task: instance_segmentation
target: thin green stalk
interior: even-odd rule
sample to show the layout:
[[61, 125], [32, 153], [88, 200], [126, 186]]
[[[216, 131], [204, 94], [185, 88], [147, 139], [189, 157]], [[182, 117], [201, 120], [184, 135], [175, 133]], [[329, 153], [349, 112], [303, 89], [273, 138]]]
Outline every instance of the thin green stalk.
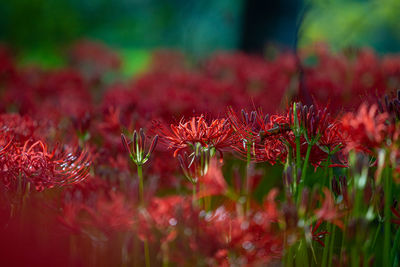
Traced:
[[[143, 205], [144, 203], [144, 199], [143, 184], [143, 180], [142, 165], [138, 164], [137, 167], [137, 171], [139, 179], [139, 190], [140, 204]], [[145, 261], [145, 265], [146, 267], [150, 267], [150, 262], [149, 249], [147, 240], [144, 240], [144, 245]]]
[[329, 151], [328, 156], [326, 161], [326, 165], [324, 167], [324, 177], [328, 177], [330, 179], [326, 179], [328, 180], [328, 186], [331, 191], [332, 189], [332, 181], [330, 177], [330, 169], [332, 168], [329, 168], [331, 156], [330, 152]]
[[297, 195], [297, 202], [300, 203], [301, 199], [302, 190], [304, 186], [305, 182], [307, 168], [310, 155], [312, 146], [310, 143], [307, 148], [307, 150], [305, 160], [303, 164], [303, 166], [301, 178], [299, 184]]
[[389, 168], [386, 168], [385, 173], [386, 171], [386, 174], [384, 178], [384, 192], [385, 194], [384, 213], [385, 218], [384, 223], [384, 234], [383, 255], [383, 266], [389, 266], [390, 260], [390, 249], [391, 237], [390, 239], [391, 231], [391, 212], [390, 208], [391, 202], [391, 179], [390, 172]]
[[[358, 252], [358, 248], [357, 247], [359, 246], [351, 248], [351, 266], [360, 266], [360, 256]], [[358, 242], [358, 240], [355, 241]]]
[[143, 178], [142, 169], [142, 165], [137, 165], [137, 171], [139, 179], [139, 192], [140, 204], [143, 204], [144, 200], [143, 185]]
[[197, 205], [196, 200], [197, 196], [196, 198], [196, 183], [192, 183], [192, 205], [195, 206]]
[[342, 235], [341, 246], [340, 250], [339, 263], [342, 264], [343, 255], [345, 250], [346, 240], [346, 233], [348, 218], [348, 216], [346, 216], [344, 221], [345, 223], [344, 230], [343, 228]]
[[375, 233], [371, 247], [371, 251], [375, 251], [375, 248], [378, 237], [381, 230], [381, 227], [382, 223], [379, 223]]
[[334, 254], [333, 248], [334, 250], [335, 236], [336, 228], [333, 224], [332, 226], [332, 231], [331, 238], [329, 246], [329, 250], [328, 263], [328, 267], [330, 267], [332, 264], [333, 252]]
[[391, 265], [389, 266], [396, 266], [395, 263], [396, 254], [400, 249], [400, 227], [395, 234], [394, 243], [391, 250], [390, 255], [390, 259]]
[[168, 267], [169, 263], [168, 247], [168, 243], [164, 243], [162, 246], [163, 257], [163, 261], [162, 266], [164, 267]]
[[303, 166], [301, 178], [301, 181], [303, 184], [306, 177], [306, 173], [308, 165], [309, 158], [310, 156], [312, 145], [313, 144], [308, 144], [306, 155], [306, 156]]
[[328, 224], [327, 229], [328, 233], [326, 240], [326, 244], [323, 250], [322, 262], [321, 266], [327, 266], [328, 259], [329, 253], [329, 248], [331, 236], [330, 235], [332, 228], [332, 224]]
[[300, 241], [300, 243], [298, 248], [298, 252], [296, 256], [296, 266], [310, 266], [309, 264], [307, 247], [306, 245], [307, 243], [304, 238]]
[[294, 266], [293, 265], [293, 251], [294, 247], [292, 244], [289, 248], [289, 250], [287, 256], [287, 261], [285, 265], [285, 266], [290, 267]]
[[300, 136], [296, 136], [295, 138], [296, 144], [296, 169], [298, 173], [298, 169], [299, 171], [301, 167], [301, 162], [300, 145]]
[[145, 261], [145, 265], [146, 267], [150, 267], [150, 261], [149, 248], [147, 240], [144, 241], [144, 245]]
[[[301, 163], [300, 146], [300, 136], [296, 136], [295, 138], [296, 142], [296, 164], [295, 179], [294, 183], [298, 184], [297, 183], [298, 179], [298, 174], [301, 167]], [[302, 182], [301, 180], [297, 186], [295, 197], [297, 200], [300, 199], [301, 192], [300, 192], [302, 189]]]
[[251, 159], [251, 147], [248, 143], [247, 148], [247, 159], [246, 163], [245, 180], [245, 185], [246, 203], [246, 214], [248, 214], [250, 210], [250, 203], [251, 199], [250, 192], [250, 186], [249, 171]]

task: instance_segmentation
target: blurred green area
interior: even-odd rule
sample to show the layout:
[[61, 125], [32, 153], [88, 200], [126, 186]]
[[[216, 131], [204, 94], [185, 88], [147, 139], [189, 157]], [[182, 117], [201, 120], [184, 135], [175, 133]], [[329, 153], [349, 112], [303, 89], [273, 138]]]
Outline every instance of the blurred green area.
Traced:
[[372, 47], [378, 51], [383, 53], [388, 52], [400, 52], [400, 0], [395, 0], [312, 0], [305, 3], [310, 7], [303, 22], [300, 43], [303, 46], [318, 41], [322, 41], [330, 44], [332, 48], [339, 49], [350, 46], [367, 46]]
[[203, 1], [189, 0], [167, 0], [163, 1], [151, 0], [90, 0], [86, 1], [74, 0], [14, 0], [10, 1], [0, 1], [0, 39], [10, 44], [17, 51], [21, 64], [33, 63], [49, 68], [61, 66], [65, 63], [63, 59], [63, 54], [70, 43], [77, 39], [84, 38], [99, 40], [119, 51], [124, 60], [123, 73], [137, 72], [146, 66], [152, 50], [162, 47], [178, 49], [200, 57], [216, 49], [233, 49], [237, 47], [240, 35], [241, 16], [243, 0], [207, 0]]
[[[124, 73], [137, 72], [146, 67], [152, 50], [161, 47], [177, 48], [198, 58], [219, 49], [228, 50], [238, 48], [242, 34], [242, 19], [246, 0], [206, 0], [202, 1], [190, 0], [90, 0], [86, 1], [74, 0], [12, 0], [10, 1], [0, 1], [0, 39], [8, 43], [19, 52], [18, 57], [21, 64], [34, 63], [49, 68], [63, 66], [64, 62], [63, 55], [67, 46], [75, 40], [84, 37], [102, 41], [120, 52], [124, 60]], [[308, 8], [301, 29], [299, 45], [304, 46], [316, 41], [328, 42], [333, 48], [338, 49], [348, 46], [370, 46], [381, 52], [395, 52], [400, 50], [400, 0], [304, 0], [303, 4]]]

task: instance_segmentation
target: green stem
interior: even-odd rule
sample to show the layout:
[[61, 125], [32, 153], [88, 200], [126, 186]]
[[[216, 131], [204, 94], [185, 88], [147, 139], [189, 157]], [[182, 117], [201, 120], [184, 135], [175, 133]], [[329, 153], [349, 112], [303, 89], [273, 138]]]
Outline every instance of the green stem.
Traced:
[[330, 235], [332, 228], [332, 224], [328, 224], [327, 229], [328, 233], [329, 233], [326, 239], [326, 244], [323, 250], [322, 262], [321, 266], [327, 266], [329, 252], [329, 248], [331, 236]]
[[335, 240], [335, 234], [336, 228], [333, 224], [332, 226], [332, 231], [331, 238], [329, 246], [329, 250], [328, 263], [328, 267], [330, 267], [332, 264], [333, 252]]
[[168, 267], [169, 263], [168, 247], [168, 243], [164, 243], [162, 246], [163, 257], [163, 261], [162, 266], [164, 267]]
[[346, 242], [346, 232], [347, 226], [348, 216], [345, 216], [345, 221], [344, 219], [345, 224], [344, 228], [342, 232], [342, 237], [340, 250], [339, 263], [340, 264], [342, 264], [342, 260], [344, 255]]
[[246, 203], [246, 214], [248, 214], [250, 210], [250, 203], [251, 199], [250, 192], [250, 186], [249, 171], [251, 159], [251, 147], [248, 143], [247, 148], [247, 159], [246, 163], [245, 180], [245, 185]]
[[197, 198], [196, 195], [196, 183], [192, 183], [192, 204], [193, 206], [197, 206], [196, 199]]
[[302, 190], [305, 184], [306, 173], [309, 159], [311, 151], [312, 145], [310, 144], [308, 144], [305, 160], [303, 166], [301, 177], [301, 181], [300, 179], [297, 195], [297, 199], [298, 203], [299, 204], [301, 200], [301, 196]]
[[[296, 171], [300, 170], [301, 166], [301, 162], [300, 145], [300, 136], [296, 136], [295, 138], [296, 144]], [[296, 175], [297, 177], [297, 172]]]
[[391, 212], [390, 208], [391, 202], [391, 180], [390, 171], [387, 167], [385, 176], [384, 185], [385, 200], [384, 205], [384, 214], [385, 218], [384, 223], [384, 235], [383, 256], [383, 266], [389, 266], [390, 260], [390, 249], [391, 237], [390, 239], [391, 231]]
[[[328, 186], [331, 191], [332, 189], [332, 180], [330, 178], [330, 169], [332, 168], [329, 168], [331, 156], [330, 152], [329, 151], [328, 156], [326, 161], [326, 165], [324, 167], [324, 177], [328, 177], [330, 179], [326, 179], [328, 180]], [[325, 185], [325, 182], [324, 183]]]
[[377, 243], [378, 236], [381, 230], [381, 227], [382, 223], [379, 223], [375, 233], [371, 247], [371, 251], [375, 251], [376, 241]]
[[137, 171], [139, 179], [139, 192], [140, 204], [143, 204], [144, 202], [143, 184], [143, 178], [142, 169], [142, 165], [137, 165]]
[[304, 238], [300, 241], [300, 243], [298, 249], [298, 253], [296, 253], [296, 266], [310, 266], [309, 264], [307, 247], [306, 245], [307, 243]]
[[395, 234], [394, 243], [391, 250], [390, 254], [390, 258], [391, 264], [390, 266], [397, 266], [395, 262], [396, 252], [397, 254], [399, 250], [400, 252], [400, 227]]
[[301, 183], [304, 183], [304, 181], [306, 177], [306, 173], [308, 165], [308, 163], [311, 151], [312, 145], [313, 144], [308, 144], [306, 155], [306, 156], [303, 166], [301, 178]]
[[150, 259], [149, 250], [148, 241], [146, 240], [144, 241], [144, 245], [145, 261], [145, 265], [146, 267], [150, 267]]
[[[362, 255], [359, 255], [357, 246], [351, 248], [351, 266], [360, 266], [360, 261], [359, 263], [360, 257]], [[358, 242], [358, 240], [355, 241]]]
[[286, 256], [285, 262], [284, 266], [288, 267], [292, 267], [293, 265], [293, 254], [294, 244], [292, 245], [287, 247], [288, 249]]
[[[139, 190], [140, 204], [143, 205], [144, 203], [144, 199], [143, 180], [143, 174], [142, 165], [137, 165], [137, 172], [139, 180]], [[146, 240], [144, 240], [144, 245], [145, 261], [145, 265], [146, 267], [150, 267], [150, 259], [149, 252], [148, 241]]]

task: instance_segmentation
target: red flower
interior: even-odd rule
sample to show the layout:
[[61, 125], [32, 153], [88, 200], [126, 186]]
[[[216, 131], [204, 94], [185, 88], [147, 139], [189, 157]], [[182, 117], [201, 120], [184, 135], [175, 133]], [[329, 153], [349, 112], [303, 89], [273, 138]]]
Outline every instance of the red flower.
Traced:
[[13, 142], [18, 142], [19, 144], [23, 144], [35, 135], [35, 131], [37, 128], [37, 123], [33, 120], [27, 116], [21, 116], [17, 114], [0, 114], [0, 131], [9, 136], [13, 138]]
[[259, 125], [257, 122], [257, 112], [253, 111], [249, 114], [244, 110], [241, 111], [241, 117], [238, 116], [231, 106], [228, 108], [227, 115], [232, 128], [238, 136], [239, 145], [240, 147], [243, 145], [242, 142], [251, 144], [254, 143], [258, 135], [259, 129]]
[[312, 239], [320, 244], [321, 244], [321, 246], [325, 247], [325, 245], [323, 241], [322, 241], [329, 232], [327, 231], [323, 231], [317, 232], [319, 228], [319, 227], [323, 221], [322, 219], [319, 219], [315, 225], [313, 227], [311, 224], [310, 228], [312, 236]]
[[357, 113], [348, 113], [343, 116], [342, 121], [343, 128], [347, 136], [346, 137], [348, 141], [347, 145], [347, 149], [353, 149], [371, 152], [372, 149], [381, 147], [388, 135], [390, 130], [385, 121], [389, 118], [387, 113], [378, 114], [378, 109], [376, 105], [372, 105], [368, 110], [367, 104], [362, 104]]
[[48, 151], [46, 144], [41, 141], [34, 142], [26, 141], [24, 145], [20, 146], [13, 144], [4, 154], [0, 163], [0, 169], [3, 181], [6, 187], [16, 189], [20, 186], [29, 183], [33, 185], [37, 191], [41, 191], [46, 188], [51, 188], [55, 186], [61, 186], [68, 185], [80, 182], [88, 177], [89, 167], [89, 160], [86, 151], [81, 152], [79, 156], [76, 156], [72, 153], [61, 152], [55, 149], [52, 152]]
[[334, 202], [334, 199], [331, 192], [328, 188], [323, 188], [323, 191], [325, 195], [325, 198], [320, 209], [315, 210], [315, 213], [318, 219], [321, 220], [327, 221], [332, 223], [343, 229], [343, 222], [339, 219], [342, 215], [339, 212]]
[[83, 187], [72, 191], [67, 191], [62, 200], [62, 214], [57, 218], [61, 223], [71, 231], [76, 234], [83, 234], [93, 235], [98, 234], [98, 230], [105, 234], [110, 234], [115, 231], [126, 231], [131, 230], [134, 222], [133, 217], [133, 209], [132, 205], [124, 195], [118, 192], [109, 191], [109, 189], [99, 187], [99, 185], [92, 184], [87, 188]]
[[160, 132], [160, 136], [168, 146], [171, 149], [175, 149], [174, 156], [176, 156], [180, 151], [188, 149], [195, 152], [199, 144], [201, 148], [214, 149], [219, 152], [222, 158], [222, 151], [230, 147], [234, 141], [233, 131], [226, 119], [215, 119], [208, 123], [206, 121], [203, 115], [198, 117], [192, 117], [190, 121], [185, 121], [182, 119], [178, 125], [170, 125], [170, 131], [161, 127]]

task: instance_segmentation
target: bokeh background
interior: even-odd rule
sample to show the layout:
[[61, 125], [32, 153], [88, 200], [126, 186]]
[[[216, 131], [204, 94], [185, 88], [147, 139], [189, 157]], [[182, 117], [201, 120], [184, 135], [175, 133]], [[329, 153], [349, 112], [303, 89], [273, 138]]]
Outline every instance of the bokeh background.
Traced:
[[318, 41], [324, 41], [334, 49], [352, 46], [370, 46], [380, 53], [391, 52], [398, 52], [400, 48], [400, 1], [396, 0], [284, 0], [278, 1], [232, 0], [88, 0], [14, 0], [0, 2], [0, 41], [11, 45], [17, 53], [19, 62], [39, 64], [43, 67], [63, 66], [63, 49], [76, 39], [88, 38], [101, 41], [114, 48], [124, 59], [123, 71], [127, 74], [132, 74], [145, 68], [152, 50], [162, 47], [181, 50], [193, 57], [201, 57], [218, 50], [241, 50], [254, 53], [262, 53], [269, 44], [277, 44], [291, 49]]

